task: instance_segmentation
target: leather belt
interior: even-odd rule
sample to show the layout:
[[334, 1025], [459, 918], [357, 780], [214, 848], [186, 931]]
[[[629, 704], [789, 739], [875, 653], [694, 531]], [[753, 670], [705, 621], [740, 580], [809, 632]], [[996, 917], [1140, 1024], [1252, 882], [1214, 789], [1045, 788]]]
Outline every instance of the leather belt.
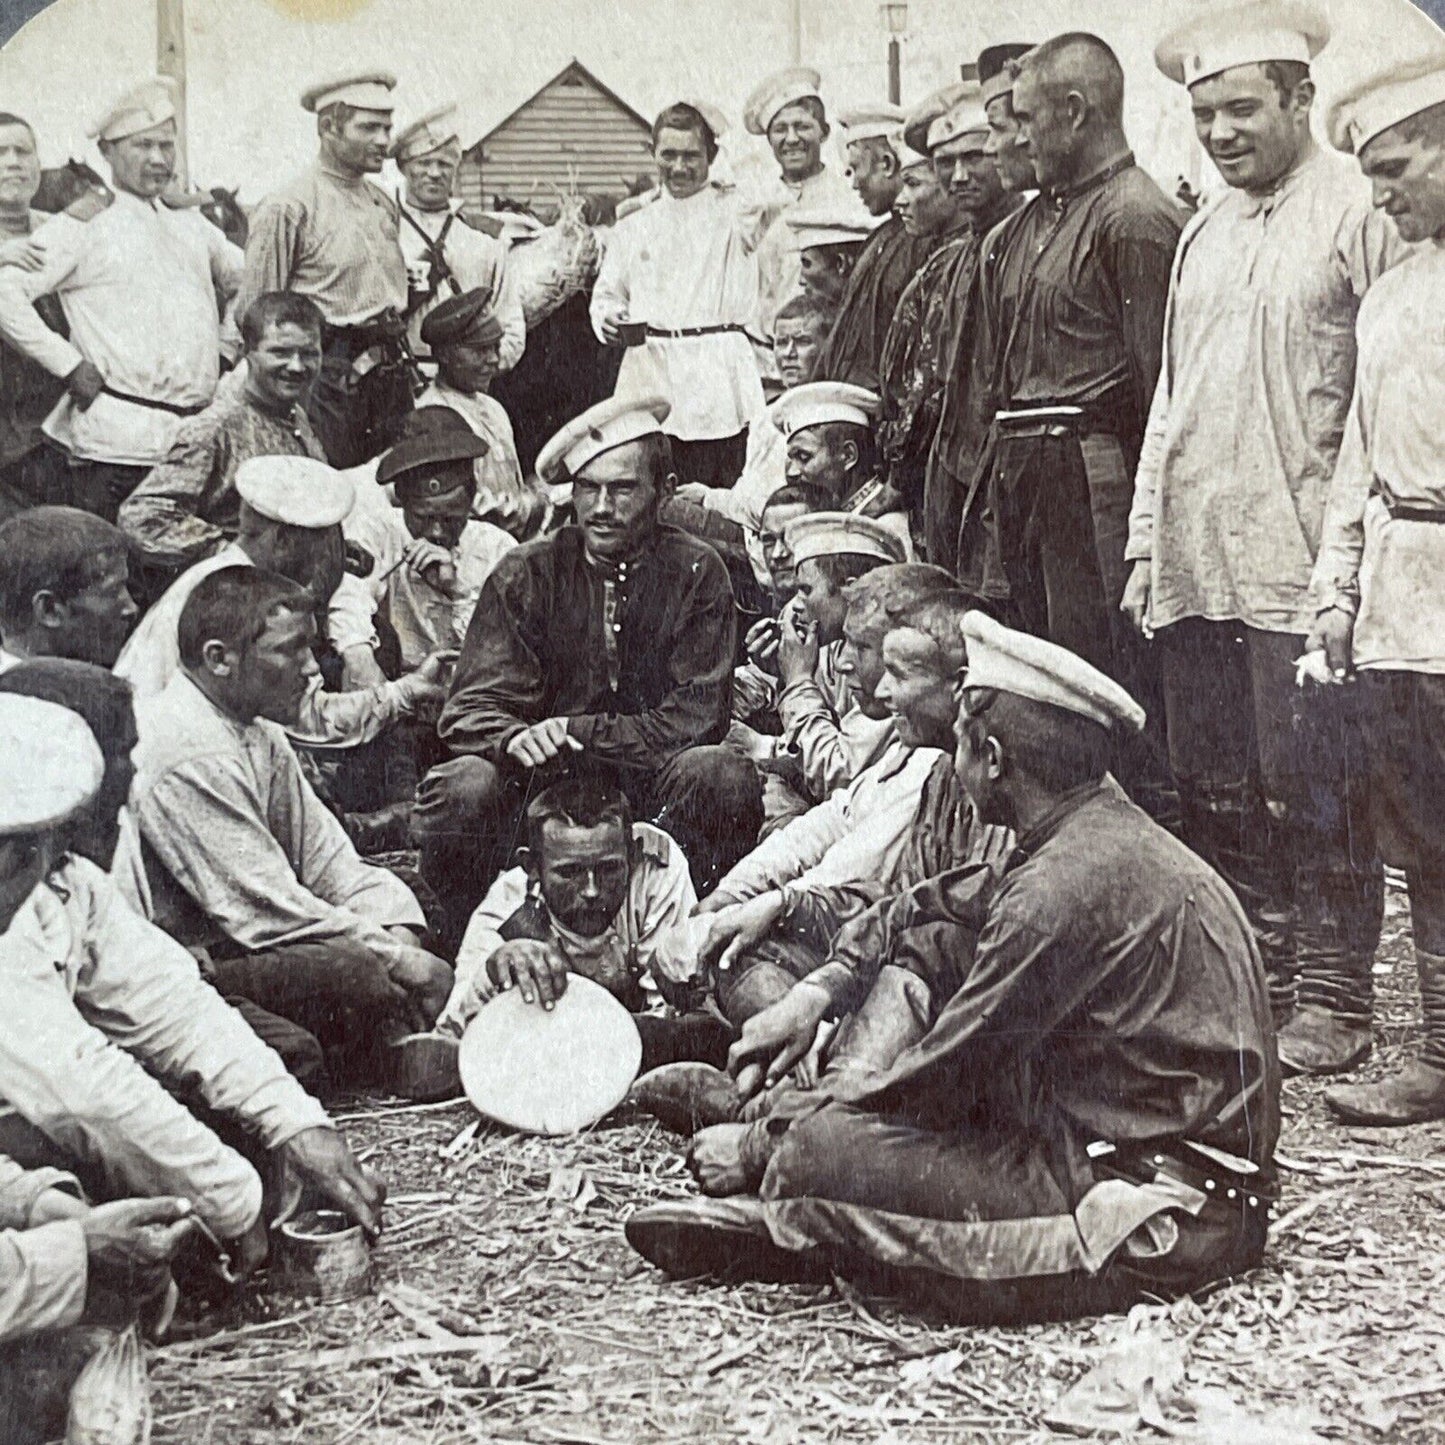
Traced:
[[1445, 523], [1445, 508], [1412, 505], [1401, 502], [1394, 498], [1386, 486], [1380, 479], [1376, 478], [1371, 488], [1371, 494], [1381, 500], [1392, 519], [1441, 525]]
[[995, 421], [1000, 433], [1019, 438], [1048, 437], [1060, 438], [1080, 435], [1084, 430], [1085, 411], [1076, 406], [1052, 406], [998, 411]]
[[669, 329], [654, 326], [649, 323], [646, 329], [648, 337], [659, 339], [675, 339], [734, 333], [739, 334], [758, 345], [769, 345], [770, 343], [752, 335], [744, 325], [737, 323], [726, 323], [695, 327]]
[[113, 398], [148, 409], [160, 411], [179, 417], [186, 418], [198, 415], [205, 409], [205, 404], [184, 406], [156, 399], [137, 396], [114, 388], [107, 384], [101, 387], [102, 393]]
[[1253, 1209], [1267, 1208], [1278, 1198], [1278, 1186], [1273, 1177], [1262, 1170], [1248, 1171], [1231, 1167], [1217, 1151], [1202, 1152], [1185, 1140], [1152, 1148], [1135, 1146], [1095, 1156], [1097, 1164], [1137, 1180], [1149, 1180], [1158, 1172], [1202, 1192], [1212, 1202]]

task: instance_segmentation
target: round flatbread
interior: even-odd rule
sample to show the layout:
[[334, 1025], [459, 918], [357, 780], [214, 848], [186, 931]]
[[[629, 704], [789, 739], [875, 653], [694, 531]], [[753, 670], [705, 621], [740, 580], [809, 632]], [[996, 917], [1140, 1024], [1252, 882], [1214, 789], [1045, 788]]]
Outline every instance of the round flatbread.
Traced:
[[566, 991], [550, 1011], [524, 1001], [516, 988], [487, 1001], [469, 1024], [460, 1044], [459, 1069], [465, 1094], [480, 1114], [522, 1132], [561, 1136], [592, 1125], [621, 1103], [638, 1074], [643, 1050], [638, 1030], [627, 1010], [602, 986], [572, 973]]

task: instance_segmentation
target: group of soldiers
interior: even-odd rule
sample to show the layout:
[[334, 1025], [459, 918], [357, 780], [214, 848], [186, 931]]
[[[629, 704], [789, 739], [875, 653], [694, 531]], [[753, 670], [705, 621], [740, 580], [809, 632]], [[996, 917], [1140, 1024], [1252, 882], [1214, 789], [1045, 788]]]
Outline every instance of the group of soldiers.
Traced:
[[[195, 1226], [244, 1273], [262, 1262], [276, 1197], [309, 1192], [379, 1229], [385, 1186], [354, 1158], [314, 1094], [335, 1082], [380, 1081], [420, 1099], [457, 1093], [459, 1039], [499, 991], [552, 1010], [577, 975], [603, 986], [634, 1016], [644, 1055], [631, 1102], [684, 1135], [703, 1197], [632, 1214], [628, 1240], [669, 1272], [881, 1279], [973, 1319], [1104, 1309], [1192, 1289], [1260, 1263], [1274, 1192], [1281, 1073], [1345, 1074], [1367, 1057], [1386, 862], [1405, 870], [1426, 1032], [1403, 1074], [1327, 1094], [1342, 1118], [1386, 1125], [1445, 1117], [1445, 709], [1440, 596], [1436, 280], [1445, 225], [1445, 57], [1427, 54], [1333, 96], [1318, 140], [1311, 63], [1330, 39], [1324, 19], [1295, 0], [1210, 9], [1159, 41], [1222, 184], [1186, 211], [1137, 165], [1123, 128], [1124, 73], [1108, 44], [1086, 32], [984, 50], [976, 74], [907, 110], [876, 104], [841, 113], [847, 175], [826, 164], [831, 125], [816, 71], [795, 66], [754, 90], [743, 123], [775, 156], [778, 180], [756, 192], [713, 177], [727, 118], [682, 97], [652, 127], [658, 184], [600, 230], [589, 317], [616, 383], [521, 465], [510, 419], [490, 389], [529, 343], [514, 262], [531, 229], [472, 215], [453, 197], [462, 151], [451, 106], [394, 128], [391, 74], [350, 75], [307, 90], [320, 157], [253, 210], [244, 252], [172, 193], [177, 125], [169, 87], [148, 81], [108, 107], [93, 129], [113, 187], [50, 219], [35, 214], [36, 140], [22, 118], [0, 114], [0, 317], [5, 407], [0, 499], [0, 965], [12, 988], [0, 1039], [0, 1152], [10, 1158], [0, 1326], [10, 1336], [73, 1322], [125, 1259], [133, 1306], [151, 1309]], [[390, 157], [403, 178], [396, 195], [371, 179]], [[414, 870], [368, 861], [411, 849]]]

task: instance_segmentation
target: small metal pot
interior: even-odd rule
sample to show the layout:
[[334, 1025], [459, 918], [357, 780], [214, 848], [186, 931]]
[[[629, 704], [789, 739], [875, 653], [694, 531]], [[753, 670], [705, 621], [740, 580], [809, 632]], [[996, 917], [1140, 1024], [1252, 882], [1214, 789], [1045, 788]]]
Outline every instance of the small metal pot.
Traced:
[[314, 1298], [321, 1303], [339, 1303], [364, 1297], [372, 1291], [373, 1281], [370, 1245], [362, 1229], [337, 1210], [317, 1209], [300, 1214], [278, 1226], [281, 1239], [278, 1262], [282, 1286], [295, 1294]]

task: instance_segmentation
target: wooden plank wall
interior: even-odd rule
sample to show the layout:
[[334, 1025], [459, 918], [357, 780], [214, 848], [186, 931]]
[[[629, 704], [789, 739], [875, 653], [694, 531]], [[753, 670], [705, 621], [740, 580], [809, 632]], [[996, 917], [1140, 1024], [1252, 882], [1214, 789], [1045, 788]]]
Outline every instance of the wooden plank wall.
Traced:
[[629, 192], [629, 183], [638, 173], [653, 175], [649, 131], [572, 66], [466, 154], [458, 178], [458, 194], [467, 204], [486, 207], [495, 195], [529, 204], [547, 220], [556, 217], [554, 185], [565, 193], [605, 195], [618, 200]]

